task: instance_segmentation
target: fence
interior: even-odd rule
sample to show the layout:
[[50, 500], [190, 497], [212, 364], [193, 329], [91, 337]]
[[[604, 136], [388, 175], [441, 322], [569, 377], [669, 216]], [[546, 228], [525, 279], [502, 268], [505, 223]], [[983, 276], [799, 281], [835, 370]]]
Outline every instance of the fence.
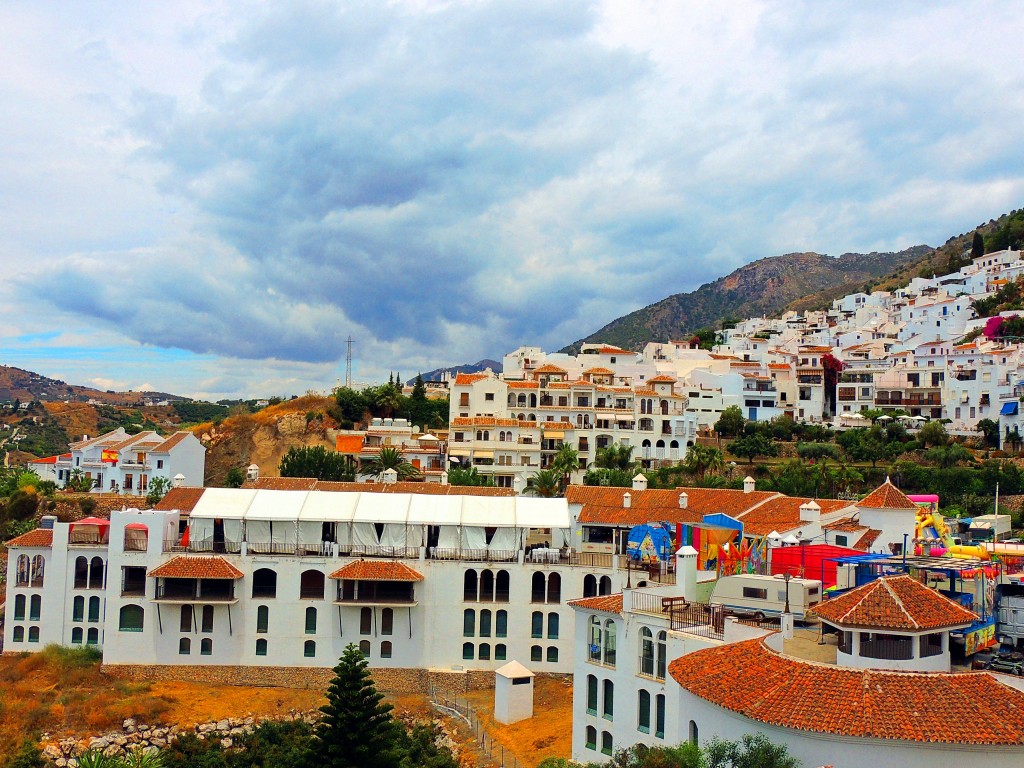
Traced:
[[428, 696], [435, 707], [447, 713], [464, 721], [470, 730], [482, 754], [503, 768], [532, 768], [522, 763], [519, 763], [515, 755], [508, 751], [488, 734], [484, 725], [467, 701], [459, 702], [458, 697], [451, 699], [431, 686], [428, 690]]

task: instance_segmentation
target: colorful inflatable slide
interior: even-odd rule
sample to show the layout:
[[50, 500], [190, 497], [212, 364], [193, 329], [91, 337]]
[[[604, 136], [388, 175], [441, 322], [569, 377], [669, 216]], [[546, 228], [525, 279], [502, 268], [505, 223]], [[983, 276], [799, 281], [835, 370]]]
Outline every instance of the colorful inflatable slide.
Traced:
[[989, 551], [983, 545], [972, 545], [956, 544], [938, 509], [939, 496], [932, 494], [908, 495], [908, 498], [918, 506], [916, 525], [915, 546], [914, 555], [947, 556], [958, 558], [975, 558], [986, 561], [990, 559]]

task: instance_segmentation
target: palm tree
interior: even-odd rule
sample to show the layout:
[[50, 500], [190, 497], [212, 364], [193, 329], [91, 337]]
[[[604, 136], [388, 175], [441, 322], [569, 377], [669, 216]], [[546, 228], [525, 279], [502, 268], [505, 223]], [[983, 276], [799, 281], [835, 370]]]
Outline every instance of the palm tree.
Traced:
[[577, 450], [569, 443], [563, 443], [559, 448], [552, 460], [551, 469], [557, 472], [561, 475], [562, 490], [569, 485], [571, 474], [579, 469], [579, 455]]
[[383, 480], [384, 473], [389, 469], [393, 469], [397, 473], [399, 481], [413, 478], [419, 475], [419, 470], [406, 460], [400, 450], [396, 448], [385, 446], [380, 451], [376, 457], [363, 464], [363, 471], [368, 474], [373, 475], [378, 481]]
[[595, 466], [599, 468], [613, 469], [617, 469], [625, 471], [631, 471], [634, 467], [634, 463], [632, 459], [633, 446], [612, 443], [609, 447], [597, 449], [595, 460]]
[[687, 470], [701, 479], [710, 472], [715, 473], [720, 473], [724, 471], [725, 464], [722, 452], [716, 448], [699, 445], [693, 445], [688, 450], [683, 465]]
[[526, 491], [542, 498], [554, 498], [560, 496], [562, 491], [562, 476], [555, 468], [550, 468], [541, 470], [534, 475], [531, 482]]

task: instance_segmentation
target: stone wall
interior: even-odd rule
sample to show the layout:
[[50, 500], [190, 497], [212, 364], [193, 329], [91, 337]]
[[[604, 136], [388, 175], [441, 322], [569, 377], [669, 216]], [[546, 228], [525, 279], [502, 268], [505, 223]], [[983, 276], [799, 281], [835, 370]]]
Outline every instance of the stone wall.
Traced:
[[[137, 680], [198, 682], [212, 684], [264, 687], [280, 687], [325, 690], [333, 676], [331, 668], [207, 665], [118, 665], [106, 664], [101, 667], [104, 673], [114, 677]], [[405, 668], [371, 668], [375, 685], [383, 692], [399, 694], [426, 692], [433, 689], [452, 695], [493, 687], [494, 673], [489, 671], [474, 671], [462, 672]]]

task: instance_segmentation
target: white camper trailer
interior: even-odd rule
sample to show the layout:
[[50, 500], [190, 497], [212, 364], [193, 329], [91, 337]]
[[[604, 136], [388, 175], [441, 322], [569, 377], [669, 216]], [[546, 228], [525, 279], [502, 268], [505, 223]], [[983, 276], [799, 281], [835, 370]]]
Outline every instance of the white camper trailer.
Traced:
[[[749, 575], [722, 576], [716, 583], [709, 602], [713, 605], [719, 605], [736, 612], [751, 614], [758, 618], [781, 615], [784, 611], [787, 595], [787, 584], [783, 576]], [[806, 611], [820, 602], [822, 598], [822, 581], [800, 578], [790, 578], [788, 585], [788, 595], [791, 612], [796, 620], [804, 620]]]

